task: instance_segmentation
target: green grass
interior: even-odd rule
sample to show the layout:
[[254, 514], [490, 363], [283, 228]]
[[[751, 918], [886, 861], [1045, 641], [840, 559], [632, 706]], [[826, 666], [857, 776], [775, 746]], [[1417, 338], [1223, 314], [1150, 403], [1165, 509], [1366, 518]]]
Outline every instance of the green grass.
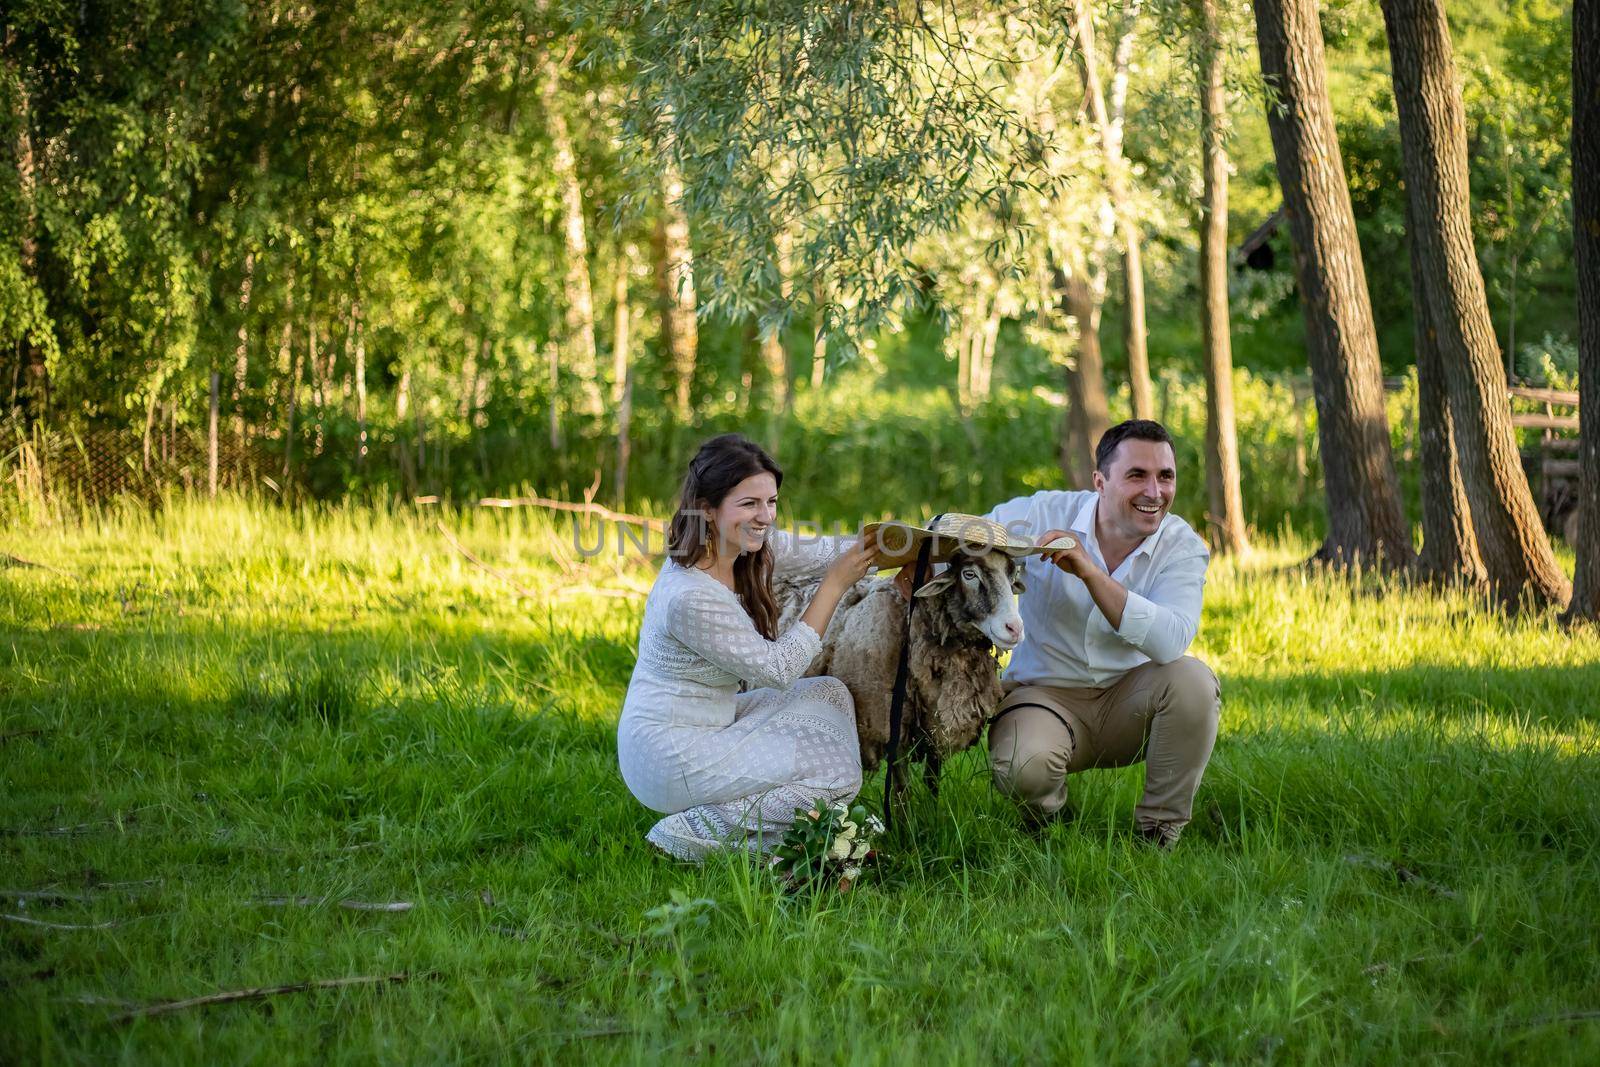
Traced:
[[[695, 870], [653, 856], [641, 838], [654, 817], [630, 799], [614, 768], [614, 723], [630, 670], [642, 599], [596, 592], [647, 586], [648, 565], [576, 560], [569, 533], [530, 514], [445, 516], [463, 543], [534, 597], [471, 565], [437, 533], [433, 516], [344, 508], [294, 514], [228, 501], [58, 520], [15, 517], [0, 534], [0, 550], [54, 567], [0, 566], [0, 882], [7, 914], [106, 928], [65, 930], [0, 921], [0, 1060], [19, 1062], [281, 1063], [541, 1060], [795, 1062], [1349, 1063], [1402, 1061], [1591, 1063], [1600, 1058], [1600, 856], [1600, 637], [1563, 634], [1548, 617], [1509, 619], [1468, 598], [1304, 576], [1293, 544], [1266, 551], [1246, 570], [1215, 566], [1198, 649], [1224, 680], [1224, 726], [1190, 832], [1171, 856], [1134, 846], [1130, 833], [1139, 769], [1076, 778], [1077, 822], [1032, 839], [988, 787], [978, 752], [955, 760], [937, 803], [918, 789], [912, 827], [880, 875], [846, 897], [783, 898], [757, 868], [732, 858]], [[115, 1023], [118, 1006], [318, 978], [410, 973], [407, 983], [298, 993]], [[344, 899], [413, 902], [403, 914], [346, 910]], [[52, 887], [83, 899], [18, 901], [15, 891]], [[262, 897], [328, 898], [316, 906], [267, 906]]]

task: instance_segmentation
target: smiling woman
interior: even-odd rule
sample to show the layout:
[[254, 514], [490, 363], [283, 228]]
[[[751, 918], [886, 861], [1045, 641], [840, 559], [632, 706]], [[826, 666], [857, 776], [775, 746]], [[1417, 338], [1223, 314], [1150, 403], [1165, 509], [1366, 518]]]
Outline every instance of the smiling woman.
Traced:
[[[854, 797], [862, 782], [853, 704], [846, 688], [834, 678], [804, 678], [840, 598], [873, 564], [875, 549], [827, 537], [806, 545], [773, 527], [782, 471], [764, 449], [732, 433], [705, 441], [688, 467], [668, 536], [669, 558], [649, 596], [640, 633], [638, 657], [618, 728], [618, 755], [622, 777], [637, 800], [666, 815], [646, 835], [652, 844], [676, 858], [697, 862], [725, 845], [762, 850], [777, 845], [798, 811]], [[819, 589], [802, 617], [780, 634], [770, 581], [775, 571], [826, 570]]]

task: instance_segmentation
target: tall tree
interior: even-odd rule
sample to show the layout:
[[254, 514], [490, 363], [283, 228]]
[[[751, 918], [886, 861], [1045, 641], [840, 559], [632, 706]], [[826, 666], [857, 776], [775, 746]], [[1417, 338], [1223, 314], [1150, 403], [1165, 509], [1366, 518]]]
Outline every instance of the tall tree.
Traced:
[[0, 117], [12, 129], [0, 141], [16, 178], [14, 186], [9, 180], [0, 185], [0, 199], [0, 207], [5, 207], [5, 223], [0, 223], [0, 234], [11, 228], [15, 243], [17, 277], [10, 280], [20, 291], [0, 293], [16, 321], [0, 341], [8, 347], [14, 345], [19, 357], [8, 386], [8, 406], [19, 410], [29, 423], [43, 418], [47, 413], [50, 381], [46, 350], [40, 335], [47, 336], [46, 294], [39, 282], [40, 233], [38, 204], [39, 162], [35, 154], [35, 117], [28, 84], [22, 73], [19, 34], [8, 18], [0, 43], [0, 68], [7, 113]]
[[1480, 551], [1491, 585], [1502, 599], [1512, 602], [1527, 594], [1541, 601], [1565, 603], [1571, 589], [1552, 552], [1522, 469], [1501, 374], [1498, 347], [1475, 251], [1471, 226], [1465, 121], [1447, 22], [1441, 0], [1381, 0], [1391, 57], [1416, 266], [1421, 267], [1429, 328], [1443, 365], [1454, 439]]
[[1268, 106], [1268, 123], [1294, 246], [1294, 257], [1316, 400], [1329, 529], [1319, 556], [1336, 564], [1410, 565], [1413, 554], [1397, 483], [1385, 411], [1374, 321], [1326, 81], [1323, 43], [1315, 0], [1253, 0], [1261, 70], [1278, 97]]
[[[1415, 350], [1418, 372], [1419, 444], [1423, 535], [1424, 539], [1418, 562], [1422, 574], [1434, 580], [1472, 584], [1485, 582], [1487, 577], [1479, 550], [1460, 469], [1442, 356], [1430, 319], [1418, 249], [1414, 240], [1410, 244], [1413, 297]], [[1413, 231], [1408, 212], [1408, 231]]]
[[662, 337], [674, 378], [674, 409], [680, 419], [688, 416], [698, 348], [697, 304], [688, 218], [684, 205], [683, 177], [669, 159], [662, 171], [662, 208], [655, 242], [657, 283], [662, 307]]
[[235, 443], [241, 462], [246, 441], [247, 430], [244, 405], [249, 383], [249, 316], [255, 257], [254, 252], [247, 252], [245, 259], [243, 275], [240, 283], [239, 304], [239, 324], [236, 337], [233, 392], [231, 400], [234, 411]]
[[789, 306], [792, 296], [792, 257], [793, 235], [786, 227], [780, 225], [774, 239], [774, 266], [777, 273], [779, 325], [764, 332], [761, 339], [761, 354], [770, 387], [769, 412], [775, 432], [780, 416], [786, 418], [793, 410], [793, 396], [788, 351], [784, 341], [781, 312]]
[[1571, 603], [1565, 617], [1569, 620], [1600, 621], [1600, 416], [1596, 413], [1600, 404], [1600, 0], [1575, 0], [1573, 8], [1573, 104], [1572, 159], [1575, 252], [1578, 295], [1579, 364], [1580, 396], [1584, 403], [1580, 418], [1580, 473], [1577, 537], [1577, 567]]
[[560, 186], [563, 209], [563, 233], [566, 262], [565, 315], [569, 367], [579, 383], [579, 413], [593, 417], [602, 411], [595, 337], [595, 315], [588, 255], [588, 242], [581, 179], [577, 168], [576, 153], [563, 105], [561, 89], [562, 73], [576, 51], [576, 42], [570, 45], [563, 60], [554, 54], [555, 41], [547, 44], [541, 59], [541, 97], [553, 151], [553, 169]]
[[619, 508], [625, 507], [629, 464], [631, 456], [631, 431], [634, 377], [631, 350], [632, 310], [629, 298], [629, 283], [635, 251], [631, 243], [624, 241], [619, 243], [613, 293], [613, 337], [612, 344], [613, 366], [612, 403], [617, 412], [617, 447], [614, 477], [616, 503]]
[[1099, 336], [1104, 280], [1103, 272], [1094, 277], [1079, 269], [1069, 276], [1059, 279], [1059, 312], [1069, 321], [1071, 336], [1076, 340], [1074, 365], [1066, 373], [1067, 398], [1060, 464], [1070, 485], [1088, 489], [1092, 483], [1094, 449], [1100, 437], [1110, 426], [1109, 407], [1104, 378], [1104, 363]]
[[1154, 404], [1148, 357], [1141, 237], [1132, 199], [1127, 162], [1124, 152], [1124, 105], [1133, 38], [1143, 0], [1131, 0], [1114, 50], [1112, 75], [1113, 101], [1108, 105], [1101, 74], [1093, 19], [1088, 0], [1073, 0], [1074, 23], [1085, 108], [1101, 148], [1105, 182], [1122, 248], [1124, 291], [1124, 336], [1128, 359], [1131, 405], [1135, 418], [1154, 418]]
[[1200, 221], [1201, 320], [1207, 397], [1206, 459], [1210, 540], [1223, 553], [1243, 553], [1249, 547], [1243, 508], [1239, 457], [1235, 419], [1228, 283], [1228, 159], [1226, 149], [1226, 97], [1217, 0], [1193, 0], [1200, 104], [1203, 187]]

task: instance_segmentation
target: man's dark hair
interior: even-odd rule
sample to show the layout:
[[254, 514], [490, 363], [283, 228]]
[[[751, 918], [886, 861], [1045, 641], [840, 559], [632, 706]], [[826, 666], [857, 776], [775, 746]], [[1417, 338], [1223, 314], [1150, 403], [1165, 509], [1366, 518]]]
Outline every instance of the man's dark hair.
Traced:
[[1172, 437], [1163, 425], [1153, 420], [1143, 419], [1131, 419], [1113, 426], [1102, 435], [1096, 448], [1095, 459], [1096, 468], [1103, 474], [1108, 474], [1111, 461], [1118, 447], [1123, 441], [1131, 439], [1165, 443], [1175, 449]]

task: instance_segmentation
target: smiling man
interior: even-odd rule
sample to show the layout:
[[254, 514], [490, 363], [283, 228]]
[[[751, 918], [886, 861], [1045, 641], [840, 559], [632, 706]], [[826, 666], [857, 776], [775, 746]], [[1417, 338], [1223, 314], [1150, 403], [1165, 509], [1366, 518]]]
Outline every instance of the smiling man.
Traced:
[[1069, 773], [1145, 761], [1145, 789], [1135, 812], [1136, 829], [1143, 840], [1170, 849], [1190, 819], [1194, 797], [1217, 735], [1221, 690], [1208, 666], [1186, 653], [1198, 629], [1209, 549], [1187, 522], [1170, 513], [1177, 477], [1172, 439], [1164, 427], [1151, 420], [1129, 420], [1109, 429], [1097, 445], [1093, 491], [1044, 491], [1000, 505], [988, 516], [1041, 545], [1070, 531], [1079, 543], [1074, 549], [1025, 559], [1021, 610], [1026, 634], [1003, 676], [1006, 695], [988, 731], [991, 769], [996, 787], [1019, 803], [1030, 824], [1042, 825], [1064, 815]]

